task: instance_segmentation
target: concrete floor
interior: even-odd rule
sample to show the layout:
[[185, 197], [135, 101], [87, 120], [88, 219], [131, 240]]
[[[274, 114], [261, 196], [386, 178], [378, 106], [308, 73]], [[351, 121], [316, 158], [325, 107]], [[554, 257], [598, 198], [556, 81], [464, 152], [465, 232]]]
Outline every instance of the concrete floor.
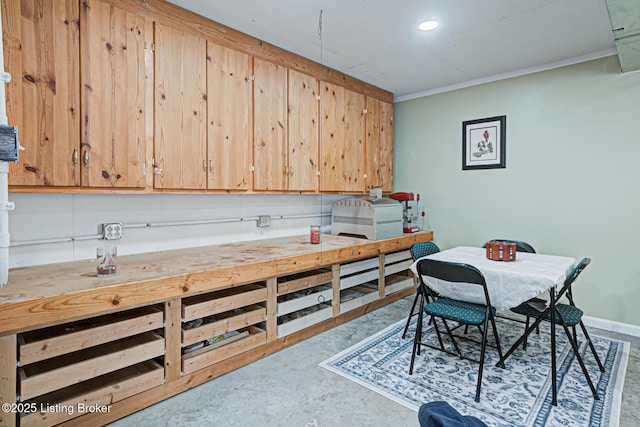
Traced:
[[[241, 368], [113, 423], [115, 427], [134, 426], [138, 427], [177, 426], [295, 426], [300, 427], [341, 426], [418, 426], [417, 413], [353, 382], [345, 379], [318, 366], [321, 361], [404, 318], [408, 313], [413, 297], [408, 297], [397, 302]], [[635, 427], [640, 425], [640, 409], [637, 404], [640, 399], [640, 338], [617, 334], [590, 328], [593, 333], [632, 342], [624, 390], [620, 427]]]

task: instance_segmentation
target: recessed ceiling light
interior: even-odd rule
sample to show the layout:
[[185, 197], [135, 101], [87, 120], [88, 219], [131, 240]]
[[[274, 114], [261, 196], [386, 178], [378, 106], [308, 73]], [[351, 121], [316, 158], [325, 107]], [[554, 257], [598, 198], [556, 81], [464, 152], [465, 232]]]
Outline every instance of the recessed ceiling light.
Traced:
[[419, 25], [419, 29], [425, 31], [429, 31], [433, 30], [439, 26], [439, 23], [436, 21], [431, 20], [423, 22]]

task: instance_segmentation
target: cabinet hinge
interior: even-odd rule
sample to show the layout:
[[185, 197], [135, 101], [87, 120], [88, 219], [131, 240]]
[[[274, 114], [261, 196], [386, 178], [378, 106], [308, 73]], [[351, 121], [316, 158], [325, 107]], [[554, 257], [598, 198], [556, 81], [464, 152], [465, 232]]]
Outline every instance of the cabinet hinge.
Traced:
[[[155, 44], [153, 42], [150, 44], [150, 48], [152, 52], [155, 52]], [[146, 41], [144, 43], [144, 50], [147, 50], [149, 47]]]
[[254, 165], [249, 165], [249, 172], [254, 172], [255, 168], [254, 169]]
[[319, 101], [321, 100], [321, 96], [320, 95], [316, 95], [316, 100]]
[[250, 81], [255, 81], [255, 76], [254, 74], [250, 74], [247, 76], [247, 80]]

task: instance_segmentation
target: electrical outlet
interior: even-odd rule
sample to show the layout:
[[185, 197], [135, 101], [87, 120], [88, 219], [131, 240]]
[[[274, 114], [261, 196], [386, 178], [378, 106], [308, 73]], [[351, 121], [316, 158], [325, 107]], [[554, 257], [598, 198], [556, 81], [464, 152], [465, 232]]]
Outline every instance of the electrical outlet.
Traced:
[[257, 221], [257, 227], [270, 227], [270, 216], [268, 215], [259, 215]]
[[103, 238], [107, 240], [116, 240], [121, 238], [123, 233], [123, 223], [103, 223], [102, 226]]

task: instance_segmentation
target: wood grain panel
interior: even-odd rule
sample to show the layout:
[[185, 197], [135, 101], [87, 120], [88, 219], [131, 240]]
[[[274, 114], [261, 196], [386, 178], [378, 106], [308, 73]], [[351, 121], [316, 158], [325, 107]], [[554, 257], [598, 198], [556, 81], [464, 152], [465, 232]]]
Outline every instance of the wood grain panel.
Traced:
[[74, 163], [74, 151], [80, 148], [79, 46], [79, 9], [77, 0], [2, 0], [4, 57], [6, 70], [12, 74], [11, 82], [6, 86], [8, 124], [18, 126], [21, 145], [27, 150], [20, 152], [20, 163], [10, 164], [9, 185], [20, 186], [38, 185], [43, 186], [75, 186], [80, 184], [79, 165]]
[[253, 190], [286, 190], [285, 174], [287, 163], [287, 94], [287, 69], [283, 66], [258, 59], [254, 59], [254, 163]]
[[389, 192], [393, 191], [394, 161], [394, 107], [393, 103], [381, 102], [380, 121], [380, 158], [379, 167], [383, 178], [382, 180], [383, 192]]
[[141, 16], [130, 13], [99, 0], [84, 0], [82, 4], [81, 16], [82, 64], [82, 186], [93, 187], [145, 188], [146, 117], [145, 19]]
[[316, 191], [318, 187], [319, 128], [318, 80], [311, 76], [289, 69], [288, 84], [288, 165], [289, 169], [287, 190], [292, 191]]
[[[0, 404], [8, 403], [12, 404], [16, 402], [17, 360], [17, 342], [16, 335], [0, 336]], [[9, 411], [2, 410], [0, 413], [0, 426], [16, 426], [16, 414]]]
[[207, 101], [206, 86], [206, 41], [200, 37], [156, 23], [155, 27], [156, 53], [156, 96], [155, 151], [156, 165], [161, 172], [155, 175], [154, 187], [164, 189], [204, 189], [206, 185], [207, 160], [206, 155], [206, 105]]
[[251, 127], [252, 113], [251, 105], [252, 83], [250, 79], [251, 72], [249, 55], [208, 41], [207, 45], [208, 117], [208, 189], [249, 190], [251, 185], [250, 174], [252, 139]]
[[366, 175], [367, 191], [373, 187], [382, 187], [382, 174], [380, 169], [381, 155], [380, 145], [381, 141], [380, 136], [380, 126], [381, 102], [372, 98], [366, 98], [366, 105]]
[[344, 140], [342, 142], [345, 146], [344, 152], [345, 164], [345, 168], [347, 175], [343, 184], [343, 191], [356, 192], [361, 192], [365, 191], [365, 184], [364, 180], [365, 168], [365, 116], [364, 112], [366, 107], [365, 100], [365, 96], [361, 94], [345, 88], [345, 118], [343, 123], [345, 131]]
[[345, 120], [345, 109], [344, 88], [325, 81], [321, 82], [321, 112], [320, 143], [320, 191], [330, 192], [343, 190], [344, 175], [346, 172], [344, 145], [345, 130], [344, 126]]

